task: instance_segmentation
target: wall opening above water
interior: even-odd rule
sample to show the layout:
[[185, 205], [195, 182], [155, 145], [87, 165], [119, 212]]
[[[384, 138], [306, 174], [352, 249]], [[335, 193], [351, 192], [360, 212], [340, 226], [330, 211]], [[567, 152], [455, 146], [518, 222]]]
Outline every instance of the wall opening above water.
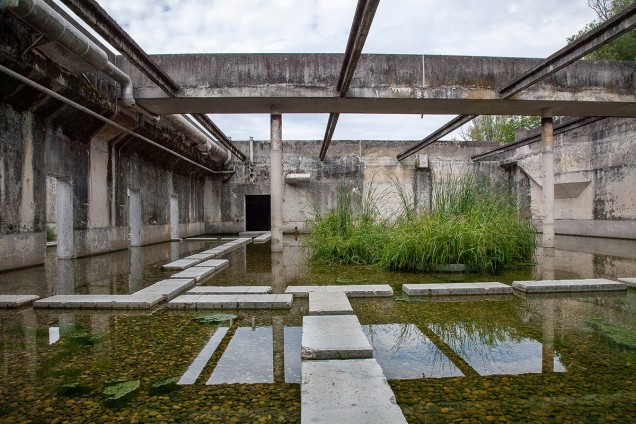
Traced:
[[270, 195], [245, 195], [245, 209], [246, 231], [271, 231], [271, 204]]

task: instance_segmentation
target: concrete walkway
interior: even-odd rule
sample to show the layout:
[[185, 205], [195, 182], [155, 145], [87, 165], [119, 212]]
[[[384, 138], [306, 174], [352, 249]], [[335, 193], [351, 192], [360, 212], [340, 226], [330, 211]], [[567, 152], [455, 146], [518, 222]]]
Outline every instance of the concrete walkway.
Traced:
[[393, 289], [388, 285], [330, 285], [328, 286], [288, 286], [285, 292], [301, 298], [308, 297], [309, 293], [316, 292], [330, 293], [337, 292], [344, 292], [349, 297], [393, 297]]
[[39, 296], [35, 295], [0, 295], [0, 308], [16, 308], [26, 306], [30, 306], [35, 300], [39, 299]]
[[402, 287], [403, 293], [410, 296], [437, 296], [460, 295], [487, 295], [512, 294], [513, 290], [511, 286], [497, 282], [478, 282], [474, 283], [450, 283], [428, 284], [404, 284]]
[[167, 306], [173, 309], [194, 309], [198, 310], [211, 309], [290, 309], [293, 301], [293, 296], [289, 294], [229, 294], [225, 295], [209, 294], [187, 294], [178, 297], [169, 302]]
[[191, 255], [164, 265], [161, 267], [168, 270], [184, 270], [201, 263], [225, 254], [230, 252], [252, 242], [252, 238], [237, 238], [221, 245], [199, 253]]
[[515, 281], [512, 285], [513, 289], [526, 293], [545, 293], [568, 292], [583, 292], [606, 291], [624, 291], [628, 288], [624, 282], [617, 282], [605, 279], [581, 279], [579, 280], [551, 280], [529, 281]]
[[636, 288], [636, 278], [628, 278], [622, 277], [624, 278], [618, 278], [618, 281], [624, 283], [629, 287], [634, 288]]

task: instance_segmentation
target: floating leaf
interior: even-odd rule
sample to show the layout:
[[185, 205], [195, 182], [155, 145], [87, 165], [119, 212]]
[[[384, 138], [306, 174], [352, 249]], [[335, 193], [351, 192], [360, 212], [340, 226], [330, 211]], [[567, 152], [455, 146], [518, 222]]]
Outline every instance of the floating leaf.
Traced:
[[150, 392], [151, 395], [159, 394], [163, 394], [171, 392], [178, 389], [179, 387], [177, 384], [179, 378], [172, 377], [153, 383]]
[[103, 394], [107, 401], [115, 401], [124, 399], [131, 395], [139, 389], [140, 385], [140, 380], [129, 380], [121, 383], [114, 384], [109, 386], [104, 389]]
[[69, 396], [81, 394], [85, 393], [89, 391], [87, 387], [83, 386], [80, 382], [72, 382], [64, 384], [60, 387], [60, 393], [64, 395]]
[[209, 315], [205, 315], [194, 318], [197, 322], [204, 324], [217, 323], [232, 320], [237, 318], [237, 315], [227, 314], [213, 314]]

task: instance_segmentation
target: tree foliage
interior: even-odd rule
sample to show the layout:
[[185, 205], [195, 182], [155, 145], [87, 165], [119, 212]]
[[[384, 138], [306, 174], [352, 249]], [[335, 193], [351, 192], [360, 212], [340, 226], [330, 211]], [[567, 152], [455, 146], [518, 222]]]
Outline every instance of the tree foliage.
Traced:
[[481, 115], [474, 119], [470, 124], [467, 129], [460, 129], [460, 135], [464, 140], [481, 141], [497, 141], [503, 143], [508, 143], [515, 140], [515, 133], [517, 129], [528, 129], [536, 127], [540, 125], [540, 117], [536, 116], [513, 116], [491, 115]]
[[[632, 30], [613, 41], [598, 49], [586, 56], [586, 59], [595, 60], [627, 60], [631, 61], [636, 60], [636, 31]], [[588, 0], [588, 5], [597, 13], [597, 18], [588, 24], [576, 34], [568, 38], [568, 42], [572, 42], [618, 13], [635, 3], [636, 0]]]

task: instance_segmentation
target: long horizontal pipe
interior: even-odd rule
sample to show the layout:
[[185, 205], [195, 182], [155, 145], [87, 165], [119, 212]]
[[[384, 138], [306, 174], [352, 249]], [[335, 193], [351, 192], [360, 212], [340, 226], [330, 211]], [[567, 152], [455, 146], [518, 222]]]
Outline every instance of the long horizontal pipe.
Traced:
[[0, 72], [12, 77], [27, 85], [40, 91], [89, 115], [126, 133], [187, 162], [210, 173], [217, 174], [231, 173], [235, 171], [215, 171], [197, 163], [139, 134], [111, 120], [102, 116], [95, 112], [35, 82], [0, 64]]

